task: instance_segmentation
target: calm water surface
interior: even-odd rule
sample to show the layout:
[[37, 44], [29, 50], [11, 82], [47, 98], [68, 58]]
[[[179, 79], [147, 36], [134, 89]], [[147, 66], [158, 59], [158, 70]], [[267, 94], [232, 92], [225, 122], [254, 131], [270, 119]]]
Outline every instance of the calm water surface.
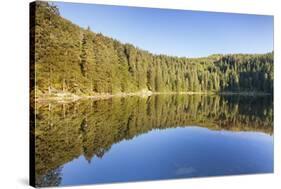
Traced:
[[272, 97], [268, 96], [247, 97], [242, 96], [159, 95], [144, 98], [140, 97], [114, 98], [105, 100], [89, 101], [82, 101], [65, 104], [52, 103], [39, 105], [36, 110], [36, 186], [78, 185], [87, 184], [166, 179], [245, 174], [264, 173], [273, 173], [273, 112]]

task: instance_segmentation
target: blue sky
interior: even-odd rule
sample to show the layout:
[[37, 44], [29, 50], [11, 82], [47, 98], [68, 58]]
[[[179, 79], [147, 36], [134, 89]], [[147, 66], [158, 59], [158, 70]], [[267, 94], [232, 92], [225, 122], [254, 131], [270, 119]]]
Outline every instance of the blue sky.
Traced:
[[219, 53], [223, 54], [234, 53], [265, 53], [273, 50], [273, 16], [239, 14], [219, 13], [180, 10], [179, 10], [115, 6], [110, 6], [93, 4], [63, 3], [56, 2], [61, 14], [65, 18], [82, 27], [90, 26], [91, 30], [95, 32], [100, 32], [105, 35], [115, 38], [124, 43], [130, 43], [142, 49], [158, 54], [164, 54], [177, 56], [194, 57], [206, 56]]

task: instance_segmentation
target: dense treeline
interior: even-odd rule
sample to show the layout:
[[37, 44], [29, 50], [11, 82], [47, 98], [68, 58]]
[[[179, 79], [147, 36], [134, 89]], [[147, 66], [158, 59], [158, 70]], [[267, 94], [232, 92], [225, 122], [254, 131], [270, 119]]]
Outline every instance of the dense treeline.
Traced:
[[116, 40], [91, 31], [90, 28], [85, 29], [81, 28], [60, 16], [57, 8], [46, 3], [37, 1], [36, 10], [35, 31], [35, 49], [36, 91], [36, 95], [48, 94], [52, 94], [56, 92], [68, 92], [76, 94], [83, 94], [92, 95], [96, 93], [111, 93], [109, 94], [143, 91], [164, 92], [212, 91], [216, 92], [225, 91], [248, 91], [272, 93], [273, 87], [273, 52], [265, 54], [250, 54], [214, 55], [204, 58], [193, 58], [175, 57], [163, 55], [155, 55], [151, 53], [140, 49], [130, 44], [123, 44]]
[[79, 101], [75, 103], [63, 104], [42, 104], [37, 106], [36, 111], [36, 166], [37, 186], [43, 186], [45, 182], [49, 182], [48, 177], [53, 178], [51, 172], [56, 173], [57, 168], [66, 163], [82, 155], [89, 161], [95, 156], [101, 158], [110, 149], [113, 144], [125, 139], [127, 140], [144, 133], [146, 133], [154, 129], [161, 129], [199, 125], [214, 130], [249, 131], [257, 131], [269, 134], [273, 134], [273, 110], [272, 97], [264, 96], [255, 97], [247, 96], [177, 95], [154, 95], [146, 98], [138, 97], [114, 98], [104, 100], [88, 101]]

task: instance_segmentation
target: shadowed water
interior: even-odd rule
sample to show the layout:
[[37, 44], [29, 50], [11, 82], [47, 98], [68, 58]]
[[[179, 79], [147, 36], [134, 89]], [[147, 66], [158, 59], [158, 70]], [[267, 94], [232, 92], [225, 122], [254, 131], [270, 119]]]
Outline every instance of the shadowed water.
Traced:
[[87, 184], [149, 180], [230, 175], [242, 174], [265, 173], [273, 173], [273, 109], [272, 96], [255, 96], [177, 95], [155, 95], [148, 97], [137, 97], [115, 98], [104, 100], [88, 100], [65, 104], [54, 103], [50, 104], [39, 104], [36, 108], [36, 126], [35, 130], [36, 142], [36, 186], [78, 185]]

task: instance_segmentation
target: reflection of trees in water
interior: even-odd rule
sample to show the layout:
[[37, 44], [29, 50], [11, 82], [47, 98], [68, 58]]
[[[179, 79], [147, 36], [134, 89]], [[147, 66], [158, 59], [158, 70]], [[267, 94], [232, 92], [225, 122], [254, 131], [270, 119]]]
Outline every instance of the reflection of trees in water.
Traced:
[[57, 186], [60, 185], [61, 181], [61, 167], [51, 170], [47, 171], [46, 172], [44, 175], [37, 175], [36, 178], [36, 186], [45, 187]]
[[[36, 173], [38, 180], [38, 186], [44, 185], [48, 182], [60, 184], [52, 177], [47, 175], [53, 170], [67, 162], [83, 154], [85, 158], [89, 161], [95, 156], [101, 158], [111, 147], [115, 143], [124, 139], [130, 139], [136, 136], [156, 128], [161, 129], [183, 126], [194, 125], [198, 125], [216, 130], [223, 129], [237, 131], [259, 131], [271, 134], [273, 133], [273, 118], [272, 97], [258, 96], [260, 97], [230, 96], [170, 95], [159, 95], [145, 98], [137, 97], [115, 98], [105, 100], [89, 101], [80, 101], [75, 103], [63, 104], [58, 104], [38, 105], [36, 111]], [[53, 175], [59, 177], [59, 171]]]

